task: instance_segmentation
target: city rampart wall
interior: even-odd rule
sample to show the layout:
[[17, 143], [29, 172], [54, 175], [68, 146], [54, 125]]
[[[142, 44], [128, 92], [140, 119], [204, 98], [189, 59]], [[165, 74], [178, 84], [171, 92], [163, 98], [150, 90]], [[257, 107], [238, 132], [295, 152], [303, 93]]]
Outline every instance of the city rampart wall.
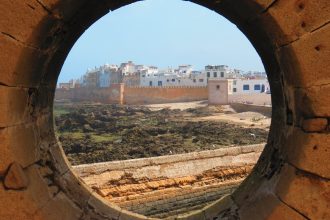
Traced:
[[56, 91], [55, 100], [64, 100], [66, 99], [74, 101], [88, 101], [99, 102], [109, 104], [154, 104], [174, 102], [181, 102], [194, 101], [207, 100], [208, 95], [207, 92], [207, 87], [127, 87], [122, 84], [115, 84], [108, 88], [84, 88], [62, 89], [57, 89]]
[[207, 100], [208, 96], [207, 87], [125, 87], [124, 94], [124, 104], [155, 104], [175, 102], [183, 102], [194, 101]]
[[55, 95], [55, 100], [61, 100], [82, 101], [88, 101], [99, 102], [109, 104], [122, 104], [123, 100], [123, 94], [124, 86], [121, 84], [114, 84], [110, 87], [106, 88], [87, 88], [81, 87], [83, 88], [61, 89], [57, 89]]

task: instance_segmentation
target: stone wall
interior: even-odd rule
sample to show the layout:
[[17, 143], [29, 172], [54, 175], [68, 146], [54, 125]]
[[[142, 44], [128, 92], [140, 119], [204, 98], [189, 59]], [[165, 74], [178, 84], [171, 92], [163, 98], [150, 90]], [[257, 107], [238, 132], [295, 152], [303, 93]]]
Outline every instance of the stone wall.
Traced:
[[108, 104], [155, 104], [175, 102], [183, 102], [194, 101], [207, 100], [207, 87], [127, 87], [122, 84], [115, 84], [108, 88], [85, 88], [63, 89], [57, 89], [55, 95], [55, 100], [67, 99], [74, 101], [87, 101], [100, 102]]
[[162, 177], [173, 178], [199, 174], [207, 170], [220, 166], [224, 167], [250, 165], [255, 164], [261, 153], [264, 147], [264, 144], [254, 145], [224, 148], [215, 150], [189, 153], [169, 156], [165, 156], [119, 161], [80, 165], [74, 167], [74, 171], [90, 186], [101, 186], [109, 181], [121, 179], [123, 175], [130, 174], [133, 178], [138, 179], [148, 178], [149, 179], [156, 179]]
[[124, 104], [157, 104], [161, 103], [182, 102], [206, 100], [208, 96], [207, 91], [207, 87], [125, 87], [124, 98]]
[[272, 104], [271, 101], [271, 94], [259, 93], [255, 93], [253, 94], [230, 94], [228, 97], [229, 104], [230, 103], [246, 103], [256, 105], [266, 105], [270, 106]]
[[93, 190], [106, 199], [122, 208], [150, 217], [173, 217], [181, 213], [201, 209], [210, 203], [232, 192], [244, 179], [251, 171], [259, 157], [264, 147], [264, 144], [256, 145], [231, 147], [214, 150], [175, 155], [119, 161], [80, 165], [73, 168], [86, 184], [90, 186]]
[[237, 113], [244, 112], [249, 112], [249, 111], [253, 112], [257, 112], [262, 114], [268, 117], [271, 117], [272, 113], [272, 107], [270, 106], [255, 105], [240, 103], [230, 103], [230, 105]]
[[123, 84], [112, 84], [112, 86], [108, 88], [85, 88], [63, 89], [57, 89], [55, 95], [55, 100], [63, 100], [80, 101], [84, 101], [99, 102], [109, 104], [122, 104], [123, 102], [124, 86]]

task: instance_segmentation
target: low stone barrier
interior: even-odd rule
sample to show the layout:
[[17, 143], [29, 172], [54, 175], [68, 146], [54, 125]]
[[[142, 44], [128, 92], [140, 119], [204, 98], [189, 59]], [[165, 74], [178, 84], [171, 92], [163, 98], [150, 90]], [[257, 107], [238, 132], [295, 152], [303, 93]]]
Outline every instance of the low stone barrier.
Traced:
[[230, 103], [247, 103], [255, 105], [259, 105], [263, 106], [266, 105], [271, 105], [271, 94], [261, 93], [249, 93], [247, 94], [230, 94], [228, 97], [229, 104]]
[[272, 113], [272, 107], [270, 106], [255, 105], [251, 104], [237, 103], [230, 103], [230, 105], [235, 111], [239, 113], [242, 112], [249, 112], [249, 111], [253, 112], [257, 112], [262, 114], [268, 117], [271, 117]]
[[172, 218], [183, 213], [200, 209], [222, 197], [233, 192], [237, 187], [245, 178], [250, 173], [264, 148], [264, 144], [246, 146], [230, 147], [220, 149], [183, 154], [130, 160], [81, 165], [73, 167], [74, 169], [83, 180], [96, 192], [104, 198], [124, 209], [150, 217], [161, 218]]
[[74, 166], [73, 169], [88, 185], [100, 187], [110, 181], [122, 179], [123, 175], [130, 174], [133, 178], [138, 179], [146, 178], [150, 179], [165, 178], [170, 178], [181, 177], [191, 175], [197, 175], [207, 170], [217, 167], [224, 167], [241, 166], [255, 164], [259, 157], [264, 147], [264, 144], [260, 144], [256, 145], [230, 147], [213, 150], [166, 156], [118, 161], [89, 164]]

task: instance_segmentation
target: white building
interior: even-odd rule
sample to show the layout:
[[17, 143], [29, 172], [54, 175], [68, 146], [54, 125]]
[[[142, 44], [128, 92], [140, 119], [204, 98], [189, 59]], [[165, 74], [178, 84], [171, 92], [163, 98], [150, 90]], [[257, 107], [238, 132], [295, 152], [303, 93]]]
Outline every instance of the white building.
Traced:
[[254, 79], [238, 78], [240, 79], [235, 79], [229, 80], [229, 87], [231, 91], [232, 89], [232, 94], [246, 94], [261, 93], [265, 93], [270, 92], [270, 88], [269, 83], [267, 79]]
[[110, 87], [111, 79], [111, 73], [109, 72], [104, 72], [100, 74], [99, 79], [99, 87], [103, 88], [108, 87]]
[[110, 87], [111, 81], [112, 83], [111, 79], [114, 73], [118, 71], [118, 66], [116, 65], [111, 65], [107, 64], [98, 68], [99, 74], [99, 87], [103, 88], [108, 87]]
[[247, 78], [267, 78], [267, 76], [265, 72], [253, 71], [248, 71], [244, 73], [243, 76]]
[[122, 63], [119, 68], [124, 75], [126, 74], [135, 73], [136, 71], [136, 65], [131, 61], [126, 62], [128, 63]]
[[166, 70], [160, 71], [156, 73], [152, 73], [142, 74], [140, 76], [140, 85], [145, 87], [152, 86], [150, 87], [165, 86], [205, 86], [207, 85], [207, 81], [204, 73], [202, 72], [197, 71], [193, 71], [191, 67], [191, 66], [186, 65], [188, 66], [180, 66], [179, 69], [175, 69], [175, 70], [170, 68]]
[[207, 65], [209, 66], [205, 66], [205, 70], [203, 71], [208, 79], [213, 80], [219, 79], [223, 79], [234, 78], [235, 74], [236, 75], [234, 71], [227, 66], [225, 65]]
[[[251, 72], [251, 71], [243, 73], [243, 71], [236, 69], [232, 69], [225, 65], [211, 65], [205, 66], [205, 70], [201, 71], [194, 71], [192, 65], [180, 65], [177, 69], [170, 68], [159, 71], [157, 67], [153, 66], [139, 65], [135, 65], [131, 60], [126, 63], [123, 63], [119, 66], [106, 64], [102, 66], [88, 70], [84, 76], [77, 82], [77, 86], [88, 87], [109, 87], [113, 83], [124, 83], [130, 86], [155, 87], [165, 86], [174, 87], [186, 86], [197, 87], [207, 86], [209, 80], [228, 80], [229, 93], [238, 94], [261, 93], [270, 91], [269, 84], [265, 73], [261, 72]], [[61, 84], [62, 87], [68, 87], [68, 85]]]
[[191, 74], [191, 73], [193, 70], [192, 65], [180, 65], [177, 70], [177, 72], [181, 75], [187, 75]]
[[151, 73], [142, 73], [140, 76], [140, 86], [147, 87], [164, 86], [168, 86], [168, 83], [165, 82], [172, 82], [173, 85], [179, 83], [178, 76], [177, 74], [169, 72], [161, 71], [163, 72]]

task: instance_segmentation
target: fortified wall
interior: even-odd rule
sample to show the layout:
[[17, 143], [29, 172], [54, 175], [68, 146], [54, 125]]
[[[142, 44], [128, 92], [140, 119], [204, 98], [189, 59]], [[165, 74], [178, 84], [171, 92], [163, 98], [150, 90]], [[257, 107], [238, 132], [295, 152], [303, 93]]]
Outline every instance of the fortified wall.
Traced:
[[57, 89], [55, 95], [55, 100], [64, 100], [66, 99], [74, 101], [87, 101], [100, 102], [108, 104], [156, 104], [174, 102], [183, 102], [194, 101], [207, 100], [208, 96], [207, 87], [127, 87], [122, 84], [113, 84], [107, 88], [84, 88], [62, 89]]
[[62, 100], [83, 101], [89, 101], [105, 103], [110, 104], [122, 104], [123, 100], [124, 86], [123, 84], [114, 84], [110, 87], [106, 88], [85, 88], [63, 89], [57, 89], [55, 95], [55, 100]]
[[207, 87], [125, 87], [124, 96], [124, 104], [156, 104], [161, 103], [182, 102], [196, 101], [207, 100], [208, 95]]
[[[129, 87], [122, 84], [113, 84], [109, 87], [105, 88], [88, 88], [84, 87], [80, 88], [64, 89], [65, 88], [56, 89], [55, 98], [57, 100], [88, 101], [95, 102], [99, 102], [107, 104], [159, 104], [164, 103], [185, 102], [206, 100], [209, 99], [210, 104], [246, 103], [263, 106], [266, 105], [271, 105], [271, 95], [262, 93], [250, 94], [229, 94], [224, 90], [219, 92], [217, 91], [210, 91], [208, 87], [191, 87], [187, 86], [177, 87]], [[218, 100], [216, 101], [223, 100], [220, 102], [214, 102], [213, 99]]]

